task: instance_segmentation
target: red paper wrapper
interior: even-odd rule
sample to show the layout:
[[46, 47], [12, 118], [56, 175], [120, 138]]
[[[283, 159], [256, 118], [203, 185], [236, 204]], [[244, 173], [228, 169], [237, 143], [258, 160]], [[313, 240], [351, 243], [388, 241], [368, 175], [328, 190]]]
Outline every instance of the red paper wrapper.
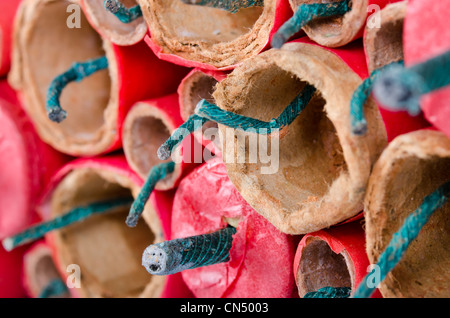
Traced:
[[[123, 47], [115, 46], [115, 50], [119, 77], [119, 108], [117, 122], [117, 131], [121, 131], [123, 122], [128, 111], [135, 103], [139, 101], [162, 96], [175, 92], [181, 80], [189, 71], [189, 69], [179, 67], [169, 63], [160, 60], [148, 50], [145, 44], [142, 42], [136, 45], [128, 47]], [[117, 134], [115, 142], [107, 151], [111, 151], [120, 148], [121, 144], [120, 140], [121, 136]]]
[[0, 298], [23, 298], [27, 296], [22, 284], [21, 275], [22, 275], [21, 270], [23, 262], [23, 256], [26, 250], [26, 247], [21, 247], [14, 250], [10, 252], [5, 251], [2, 245], [0, 245]]
[[[363, 278], [367, 275], [370, 264], [365, 249], [365, 234], [360, 222], [353, 222], [344, 225], [308, 234], [302, 238], [297, 248], [294, 263], [294, 273], [301, 298], [308, 292], [314, 292], [323, 287], [351, 287], [353, 292], [356, 290]], [[336, 280], [347, 280], [348, 286], [338, 285], [333, 286], [330, 280], [336, 284]], [[381, 297], [380, 293], [377, 290], [372, 297], [376, 298]], [[326, 242], [325, 246], [321, 241]]]
[[35, 206], [40, 195], [54, 172], [70, 159], [66, 156], [61, 154], [40, 140], [30, 120], [21, 107], [15, 93], [3, 79], [0, 83], [0, 147], [2, 154], [0, 161], [2, 168], [0, 172], [0, 190], [1, 194], [0, 207], [0, 240], [21, 231], [39, 219], [35, 211]]
[[174, 201], [172, 224], [172, 239], [187, 237], [212, 232], [224, 227], [227, 222], [239, 222], [230, 253], [230, 258], [228, 262], [182, 272], [183, 279], [196, 297], [210, 297], [214, 298], [225, 297], [235, 298], [262, 297], [284, 298], [293, 296], [294, 284], [292, 273], [292, 265], [294, 254], [294, 245], [292, 237], [281, 233], [267, 221], [253, 210], [242, 198], [229, 180], [223, 162], [218, 159], [214, 159], [194, 171], [182, 181], [177, 191]]
[[[408, 5], [404, 28], [404, 44], [405, 66], [408, 67], [425, 61], [450, 50], [450, 25], [448, 17], [450, 16], [450, 7], [448, 1], [409, 0]], [[450, 137], [450, 127], [447, 122], [450, 118], [450, 89], [448, 86], [435, 92], [423, 96], [421, 100], [421, 107], [426, 119], [440, 130]]]
[[22, 0], [5, 0], [0, 2], [0, 13], [1, 11], [0, 20], [0, 76], [3, 76], [8, 73], [10, 67], [11, 57], [11, 47], [12, 35], [13, 23], [16, 11]]

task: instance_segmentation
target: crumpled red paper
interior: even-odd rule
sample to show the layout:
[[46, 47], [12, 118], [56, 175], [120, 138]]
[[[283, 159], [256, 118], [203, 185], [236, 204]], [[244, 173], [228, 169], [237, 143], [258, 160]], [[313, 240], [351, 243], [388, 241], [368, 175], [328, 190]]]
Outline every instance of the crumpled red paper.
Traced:
[[216, 158], [212, 160], [195, 170], [182, 181], [177, 191], [174, 201], [172, 221], [172, 239], [203, 234], [216, 231], [227, 225], [225, 218], [240, 218], [230, 254], [229, 262], [184, 271], [181, 276], [197, 298], [213, 297], [247, 298], [251, 297], [264, 298], [268, 297], [281, 298], [291, 297], [294, 287], [294, 278], [292, 272], [294, 253], [293, 237], [283, 234], [250, 207], [240, 195], [228, 178], [225, 166], [221, 159]]

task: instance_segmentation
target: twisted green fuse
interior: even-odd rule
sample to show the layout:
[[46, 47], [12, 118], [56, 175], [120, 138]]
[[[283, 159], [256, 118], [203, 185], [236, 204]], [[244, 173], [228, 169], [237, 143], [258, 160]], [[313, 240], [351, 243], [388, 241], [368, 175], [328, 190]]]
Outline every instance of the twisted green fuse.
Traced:
[[423, 95], [433, 92], [446, 86], [450, 85], [450, 51], [447, 51], [442, 54], [436, 56], [426, 61], [407, 68], [397, 65], [393, 65], [385, 70], [381, 74], [374, 84], [374, 94], [377, 100], [386, 108], [392, 111], [408, 111], [410, 115], [415, 116], [421, 113], [420, 100]]
[[235, 13], [241, 9], [251, 7], [257, 6], [261, 7], [264, 6], [264, 0], [181, 0], [183, 3], [188, 4], [203, 6], [217, 8], [225, 10], [230, 12]]
[[105, 0], [104, 5], [104, 6], [107, 10], [113, 14], [123, 23], [127, 24], [132, 22], [141, 17], [143, 16], [142, 11], [139, 5], [129, 8], [125, 7], [119, 0]]
[[205, 122], [210, 121], [235, 129], [245, 131], [255, 131], [260, 134], [270, 134], [291, 124], [300, 114], [305, 108], [314, 96], [316, 89], [310, 85], [306, 85], [302, 92], [283, 110], [279, 117], [275, 118], [268, 122], [226, 111], [213, 104], [210, 103], [205, 100], [201, 100], [198, 104], [194, 115], [190, 116], [188, 120], [174, 132], [170, 138], [157, 150], [158, 157], [162, 160], [168, 159], [172, 153], [174, 148], [181, 143], [187, 132], [192, 132], [197, 129], [200, 129]]
[[351, 293], [351, 288], [345, 287], [324, 287], [315, 292], [311, 292], [306, 294], [303, 298], [349, 298]]
[[168, 162], [157, 165], [152, 168], [138, 196], [132, 205], [130, 211], [126, 220], [126, 224], [130, 227], [136, 227], [139, 219], [143, 212], [145, 205], [147, 202], [157, 183], [165, 178], [169, 174], [173, 172], [175, 168], [175, 162]]
[[[444, 206], [447, 202], [450, 196], [450, 181], [440, 186], [431, 194], [425, 197], [420, 207], [408, 216], [399, 230], [393, 236], [385, 250], [380, 256], [377, 264], [380, 274], [380, 282], [382, 282], [401, 260], [411, 243], [416, 239], [424, 225], [426, 224], [435, 211]], [[369, 287], [368, 280], [375, 270], [366, 275], [355, 292], [354, 298], [369, 298], [374, 291], [376, 287]]]
[[150, 274], [157, 275], [171, 275], [186, 270], [225, 262], [229, 261], [229, 252], [232, 246], [233, 236], [236, 232], [236, 228], [229, 226], [213, 233], [168, 241], [157, 244], [151, 245], [144, 251], [142, 258], [142, 264]]
[[121, 198], [106, 201], [96, 202], [86, 206], [75, 208], [68, 212], [52, 220], [35, 225], [26, 230], [11, 237], [5, 238], [2, 242], [3, 246], [6, 251], [10, 251], [19, 246], [23, 245], [41, 238], [51, 231], [57, 230], [82, 221], [95, 214], [101, 214], [109, 212], [113, 209], [131, 205], [134, 199], [126, 197], [128, 198]]
[[67, 71], [62, 74], [57, 76], [51, 83], [47, 93], [46, 108], [49, 119], [54, 122], [59, 123], [63, 121], [67, 116], [67, 112], [61, 108], [60, 101], [60, 97], [65, 87], [72, 82], [78, 82], [91, 75], [97, 72], [108, 68], [108, 61], [105, 55], [99, 58], [90, 60], [83, 63], [74, 63]]

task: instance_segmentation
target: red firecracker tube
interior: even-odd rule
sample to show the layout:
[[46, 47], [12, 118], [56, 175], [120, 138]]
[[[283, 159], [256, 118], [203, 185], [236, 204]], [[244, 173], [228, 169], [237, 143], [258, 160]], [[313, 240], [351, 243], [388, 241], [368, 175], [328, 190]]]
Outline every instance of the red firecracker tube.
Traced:
[[[84, 274], [81, 277], [81, 288], [71, 292], [78, 297], [108, 297], [125, 296], [158, 297], [169, 294], [180, 295], [180, 291], [172, 291], [168, 281], [163, 277], [150, 276], [141, 265], [141, 255], [147, 245], [164, 240], [164, 230], [167, 226], [161, 224], [160, 217], [155, 213], [170, 213], [170, 210], [160, 208], [164, 206], [170, 206], [169, 202], [161, 202], [154, 211], [152, 206], [147, 205], [143, 220], [139, 222], [137, 228], [128, 228], [125, 222], [129, 209], [125, 209], [118, 214], [97, 216], [88, 219], [67, 229], [52, 232], [45, 236], [52, 249], [53, 257], [59, 271], [63, 275], [68, 264], [79, 264]], [[70, 163], [61, 169], [54, 177], [42, 201], [40, 212], [45, 220], [51, 219], [69, 209], [101, 200], [114, 199], [119, 193], [122, 197], [127, 192], [136, 197], [142, 185], [142, 179], [129, 168], [124, 156], [111, 156], [102, 158], [80, 159]], [[66, 209], [61, 209], [61, 200], [66, 200]], [[103, 237], [99, 241], [94, 237]], [[163, 200], [170, 199], [166, 196]]]
[[[245, 9], [233, 14], [224, 10], [207, 8], [197, 6], [187, 5], [178, 0], [139, 0], [144, 16], [149, 27], [149, 34], [145, 37], [145, 41], [159, 58], [183, 66], [214, 70], [228, 70], [232, 69], [246, 58], [256, 55], [269, 47], [272, 37], [285, 21], [292, 15], [292, 11], [287, 1], [281, 0], [266, 0], [263, 8], [257, 7]], [[176, 27], [182, 22], [183, 28]]]
[[0, 158], [0, 190], [1, 194], [0, 207], [0, 240], [21, 231], [39, 219], [35, 211], [37, 201], [44, 188], [49, 181], [53, 173], [70, 159], [66, 156], [61, 154], [40, 140], [31, 122], [18, 101], [15, 93], [4, 80], [0, 82], [0, 147], [2, 154]]
[[187, 237], [213, 232], [225, 227], [227, 223], [237, 227], [230, 253], [230, 258], [229, 262], [189, 270], [182, 272], [183, 279], [196, 297], [208, 297], [215, 298], [226, 297], [234, 298], [263, 297], [284, 298], [293, 296], [294, 284], [292, 272], [292, 265], [294, 254], [293, 237], [283, 234], [253, 210], [239, 194], [227, 176], [224, 164], [220, 159], [214, 159], [195, 170], [182, 181], [177, 191], [174, 201], [172, 223], [172, 239]]
[[[104, 39], [91, 27], [86, 18], [81, 12], [81, 28], [68, 28], [66, 24], [67, 14], [67, 2], [50, 0], [25, 0], [16, 18], [15, 40], [12, 69], [9, 79], [13, 87], [19, 91], [25, 108], [30, 115], [41, 138], [62, 152], [78, 156], [93, 156], [113, 151], [121, 148], [121, 137], [122, 123], [130, 107], [138, 101], [161, 96], [175, 92], [181, 80], [190, 70], [159, 60], [143, 42], [130, 46], [117, 46]], [[61, 96], [61, 107], [67, 111], [67, 118], [61, 123], [55, 123], [49, 120], [44, 107], [48, 88], [52, 80], [69, 69], [74, 62], [84, 62], [104, 56], [108, 59], [108, 70], [102, 70], [84, 79], [79, 83], [68, 85]]]
[[[141, 41], [147, 33], [147, 26], [142, 16], [128, 23], [123, 23], [115, 16], [105, 8], [104, 3], [106, 1], [92, 0], [79, 0], [85, 14], [90, 23], [97, 31], [100, 34], [105, 38], [117, 45], [124, 46], [133, 45]], [[137, 5], [137, 1], [133, 1], [132, 5]]]
[[[305, 235], [299, 243], [295, 257], [294, 264], [294, 273], [300, 297], [304, 297], [307, 293], [317, 291], [322, 288], [327, 287], [350, 287], [352, 292], [356, 290], [363, 278], [367, 275], [370, 264], [366, 253], [365, 244], [365, 233], [359, 221]], [[380, 297], [379, 291], [371, 297]]]
[[369, 133], [364, 136], [356, 136], [351, 132], [350, 115], [350, 104], [353, 93], [368, 75], [364, 53], [361, 41], [356, 41], [344, 48], [334, 49], [321, 46], [305, 37], [284, 45], [280, 50], [272, 49], [246, 61], [219, 83], [213, 95], [219, 108], [268, 122], [279, 115], [305, 88], [306, 84], [313, 85], [317, 91], [306, 107], [293, 123], [281, 130], [279, 138], [259, 136], [259, 142], [270, 145], [275, 139], [279, 140], [278, 151], [279, 155], [271, 161], [272, 167], [261, 158], [254, 162], [237, 162], [236, 158], [244, 148], [246, 157], [250, 148], [244, 142], [246, 133], [239, 130], [229, 133], [229, 129], [220, 124], [224, 159], [230, 179], [247, 202], [281, 231], [288, 234], [307, 234], [345, 221], [359, 214], [363, 209], [364, 189], [370, 174], [370, 169], [387, 143], [385, 127], [375, 103], [370, 99], [365, 108], [366, 117], [370, 128]]

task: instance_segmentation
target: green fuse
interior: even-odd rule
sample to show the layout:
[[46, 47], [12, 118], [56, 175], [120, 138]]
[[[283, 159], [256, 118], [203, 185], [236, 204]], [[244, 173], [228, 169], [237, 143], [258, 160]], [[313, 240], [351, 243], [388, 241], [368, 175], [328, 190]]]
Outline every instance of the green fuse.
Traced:
[[236, 232], [236, 228], [229, 226], [213, 233], [168, 241], [157, 244], [151, 245], [144, 251], [142, 259], [142, 264], [150, 274], [157, 275], [171, 275], [186, 270], [225, 262], [229, 261], [229, 252], [232, 246], [233, 236]]
[[324, 287], [315, 292], [311, 292], [306, 294], [303, 298], [349, 298], [351, 293], [351, 288], [345, 287]]
[[60, 97], [66, 86], [73, 82], [79, 82], [95, 73], [108, 68], [108, 61], [105, 55], [96, 59], [92, 59], [82, 63], [75, 63], [65, 72], [57, 76], [51, 83], [47, 92], [46, 109], [48, 117], [52, 122], [60, 123], [66, 119], [68, 113], [60, 106]]
[[312, 86], [307, 84], [303, 90], [285, 109], [278, 118], [273, 118], [271, 121], [267, 122], [226, 111], [215, 105], [210, 103], [205, 100], [201, 100], [196, 107], [195, 114], [189, 117], [189, 119], [174, 132], [171, 136], [158, 150], [158, 157], [162, 160], [168, 159], [171, 155], [175, 147], [180, 144], [183, 138], [187, 136], [186, 132], [190, 133], [201, 128], [206, 121], [212, 121], [217, 123], [237, 130], [257, 132], [259, 134], [271, 134], [273, 131], [280, 130], [289, 125], [296, 119], [309, 103], [317, 90]]
[[181, 0], [183, 3], [210, 7], [222, 9], [228, 11], [232, 13], [236, 13], [238, 11], [242, 8], [246, 8], [250, 7], [259, 6], [261, 7], [264, 6], [264, 0]]
[[165, 178], [169, 174], [173, 172], [175, 168], [175, 162], [167, 162], [154, 166], [151, 170], [138, 196], [132, 205], [126, 221], [126, 224], [130, 227], [136, 227], [139, 219], [144, 211], [145, 206], [149, 199], [157, 183]]
[[352, 130], [352, 133], [356, 135], [363, 135], [367, 133], [367, 123], [364, 112], [364, 106], [372, 93], [374, 86], [374, 84], [376, 81], [384, 71], [394, 65], [399, 65], [397, 66], [403, 67], [403, 61], [399, 61], [391, 63], [373, 71], [371, 75], [356, 89], [352, 97], [350, 105], [350, 114]]
[[129, 8], [125, 7], [119, 0], [105, 0], [104, 5], [106, 9], [117, 17], [121, 22], [126, 24], [132, 22], [141, 17], [143, 16], [142, 11], [139, 5]]
[[64, 214], [46, 222], [43, 222], [33, 226], [13, 236], [3, 239], [2, 243], [5, 250], [10, 251], [18, 247], [37, 240], [43, 237], [47, 234], [55, 230], [61, 229], [84, 220], [92, 216], [107, 213], [115, 209], [128, 206], [133, 202], [133, 198], [119, 198], [107, 201], [95, 202], [85, 206], [77, 207]]

